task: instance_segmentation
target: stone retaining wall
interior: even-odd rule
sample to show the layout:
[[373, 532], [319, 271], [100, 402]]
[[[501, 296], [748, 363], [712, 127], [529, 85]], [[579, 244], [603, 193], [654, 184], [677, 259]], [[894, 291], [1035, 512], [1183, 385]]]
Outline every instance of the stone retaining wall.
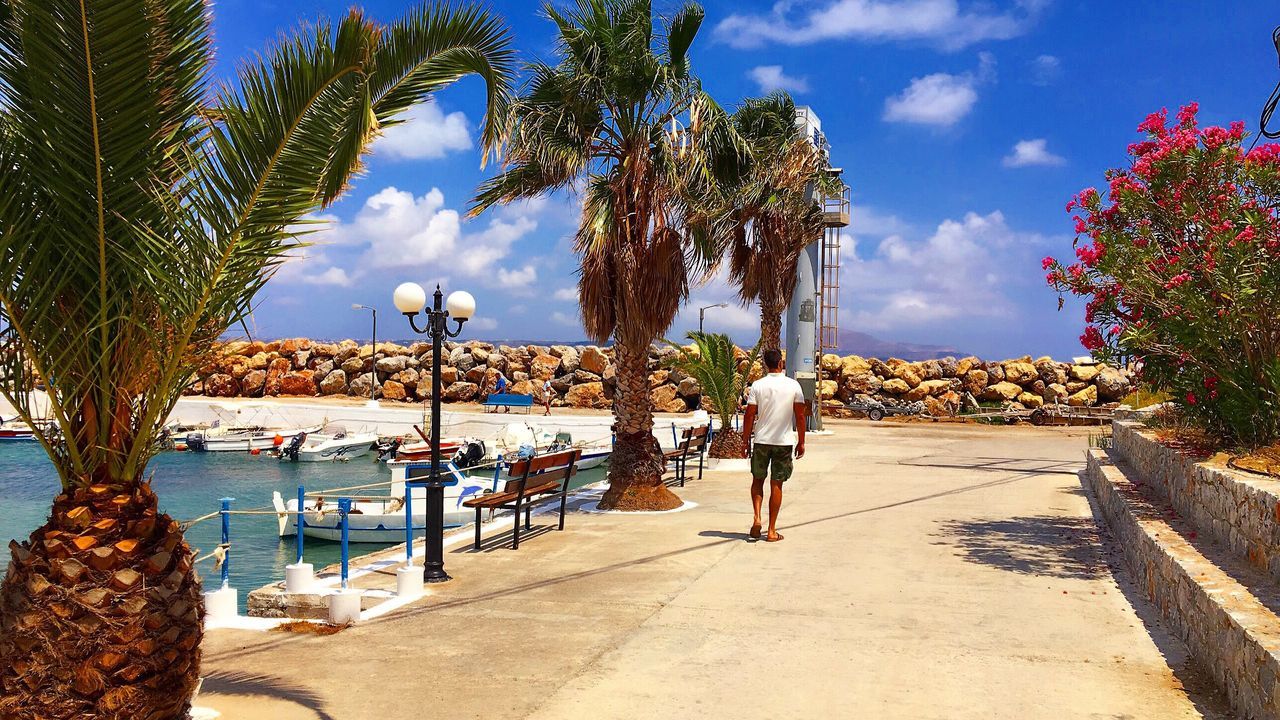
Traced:
[[[876, 401], [893, 407], [920, 402], [931, 415], [946, 415], [960, 408], [964, 394], [1012, 409], [1034, 408], [1051, 401], [1087, 406], [1119, 400], [1129, 393], [1132, 380], [1127, 372], [1104, 365], [1074, 365], [1031, 356], [995, 362], [969, 357], [911, 362], [829, 354], [822, 357], [822, 401], [835, 408], [851, 401]], [[430, 344], [400, 345], [380, 342], [376, 348], [349, 340], [333, 343], [291, 339], [267, 342], [232, 341], [221, 346], [221, 357], [198, 372], [187, 393], [227, 397], [346, 395], [368, 398], [376, 372], [379, 396], [389, 400], [416, 401], [430, 397]], [[509, 346], [473, 341], [447, 344], [441, 370], [444, 380], [443, 399], [448, 402], [478, 401], [491, 391], [500, 372], [511, 382], [509, 392], [541, 396], [543, 381], [551, 380], [553, 406], [610, 408], [614, 391], [613, 348], [596, 346], [538, 345]], [[662, 412], [683, 412], [703, 406], [697, 381], [665, 362], [677, 351], [669, 346], [654, 346], [649, 353], [650, 387], [655, 408]], [[748, 353], [738, 350], [739, 366], [745, 368]]]
[[[1207, 557], [1188, 538], [1196, 535], [1184, 522], [1169, 517], [1145, 498], [1131, 480], [1139, 482], [1147, 476], [1126, 465], [1112, 464], [1122, 453], [1113, 450], [1115, 457], [1093, 448], [1088, 453], [1086, 479], [1138, 585], [1186, 645], [1195, 661], [1215, 679], [1241, 717], [1257, 720], [1280, 720], [1280, 655], [1280, 619], [1252, 590], [1268, 594], [1268, 604], [1275, 608], [1274, 588], [1268, 576], [1243, 566], [1233, 575], [1223, 569], [1231, 566], [1230, 558], [1213, 558], [1213, 548]], [[1239, 581], [1240, 575], [1256, 575], [1249, 588]]]
[[1118, 422], [1113, 423], [1113, 449], [1128, 463], [1139, 470], [1144, 481], [1151, 484], [1167, 502], [1199, 529], [1237, 557], [1280, 581], [1280, 482], [1199, 462], [1161, 444], [1137, 422]]

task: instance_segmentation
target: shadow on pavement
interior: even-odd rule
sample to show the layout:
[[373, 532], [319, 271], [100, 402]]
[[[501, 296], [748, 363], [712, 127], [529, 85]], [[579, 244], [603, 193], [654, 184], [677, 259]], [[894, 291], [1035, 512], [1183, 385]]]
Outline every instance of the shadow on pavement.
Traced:
[[280, 679], [264, 675], [240, 672], [215, 671], [204, 677], [201, 692], [228, 695], [255, 696], [268, 697], [273, 700], [293, 703], [313, 711], [320, 720], [337, 720], [325, 710], [323, 702], [317, 693]]
[[1107, 574], [1106, 563], [1101, 551], [1097, 527], [1092, 518], [1049, 516], [1033, 516], [1002, 519], [942, 523], [936, 544], [954, 546], [967, 561], [1017, 573], [1071, 579], [1092, 579]]

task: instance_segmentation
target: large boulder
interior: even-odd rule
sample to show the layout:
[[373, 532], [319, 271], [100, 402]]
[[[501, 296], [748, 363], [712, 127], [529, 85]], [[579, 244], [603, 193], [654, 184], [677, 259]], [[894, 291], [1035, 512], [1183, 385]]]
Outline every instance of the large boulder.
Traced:
[[294, 372], [289, 372], [282, 377], [280, 383], [280, 395], [312, 396], [316, 395], [316, 384], [313, 371], [309, 370], [299, 370]]
[[696, 398], [703, 393], [698, 382], [694, 377], [684, 377], [677, 385], [677, 391], [679, 395], [684, 398]]
[[440, 368], [441, 381], [442, 386], [446, 387], [458, 381], [459, 375], [457, 368], [450, 366], [444, 366]]
[[267, 352], [258, 352], [246, 359], [246, 365], [248, 369], [255, 370], [265, 370], [273, 358]]
[[465, 402], [473, 400], [479, 392], [479, 385], [469, 382], [454, 382], [442, 391], [442, 399], [449, 402]]
[[371, 396], [372, 380], [368, 374], [363, 373], [350, 380], [348, 388], [348, 394], [355, 397], [362, 397], [367, 398]]
[[666, 369], [660, 369], [652, 372], [649, 377], [649, 382], [650, 388], [655, 388], [668, 383], [670, 376], [670, 371]]
[[472, 358], [478, 363], [487, 365], [490, 357], [490, 351], [482, 347], [473, 347], [470, 351]]
[[577, 384], [595, 382], [599, 382], [603, 379], [601, 376], [580, 368], [572, 374], [572, 379], [573, 383]]
[[683, 412], [687, 411], [688, 407], [685, 401], [679, 397], [676, 387], [671, 385], [664, 385], [652, 390], [651, 394], [651, 398], [654, 408], [660, 412]]
[[497, 371], [504, 372], [508, 369], [508, 361], [505, 356], [498, 352], [493, 352], [488, 355], [486, 363], [488, 367]]
[[508, 393], [512, 394], [527, 395], [534, 395], [534, 388], [533, 383], [526, 379], [514, 381], [508, 388]]
[[[421, 373], [417, 370], [413, 368], [406, 368], [406, 369], [394, 375], [388, 379], [401, 383], [410, 394], [415, 391], [422, 377]], [[430, 380], [428, 375], [427, 381], [429, 384]]]
[[381, 384], [381, 394], [384, 399], [388, 400], [403, 401], [410, 398], [410, 393], [403, 384], [394, 380], [387, 380]]
[[566, 404], [573, 407], [602, 409], [609, 407], [610, 402], [605, 395], [604, 387], [602, 382], [590, 382], [571, 386], [565, 398]]
[[1043, 397], [1046, 402], [1061, 402], [1066, 400], [1068, 396], [1067, 387], [1063, 384], [1057, 383], [1047, 384], [1044, 392]]
[[357, 357], [350, 357], [341, 362], [341, 369], [350, 376], [354, 376], [366, 372], [366, 361]]
[[323, 376], [319, 388], [322, 395], [332, 395], [343, 394], [347, 392], [347, 380], [346, 373], [340, 369], [336, 369]]
[[556, 376], [561, 364], [560, 358], [555, 357], [547, 353], [540, 353], [533, 358], [530, 367], [530, 373], [532, 378], [538, 381], [541, 381], [554, 378]]
[[826, 373], [834, 373], [841, 370], [842, 366], [842, 360], [839, 355], [828, 353], [822, 355], [820, 361], [821, 369]]
[[834, 380], [823, 379], [819, 383], [819, 395], [821, 400], [829, 400], [835, 397], [839, 389], [839, 384]]
[[977, 397], [982, 395], [988, 386], [989, 378], [987, 370], [976, 368], [967, 371], [963, 377], [963, 386], [965, 391]]
[[959, 363], [955, 358], [950, 356], [936, 360], [941, 369], [941, 378], [950, 378], [957, 377], [961, 374], [958, 373]]
[[1073, 365], [1070, 370], [1071, 378], [1076, 381], [1087, 383], [1092, 382], [1099, 373], [1099, 366], [1095, 365]]
[[463, 352], [459, 354], [455, 351], [451, 356], [450, 360], [451, 364], [461, 372], [466, 372], [477, 366], [477, 361], [471, 353], [467, 352]]
[[1017, 397], [1017, 402], [1023, 405], [1024, 407], [1032, 409], [1041, 407], [1044, 403], [1044, 400], [1042, 396], [1028, 392], [1023, 392]]
[[478, 385], [482, 384], [486, 375], [489, 370], [483, 366], [476, 366], [466, 371], [465, 376], [466, 382], [474, 383]]
[[583, 348], [579, 356], [579, 368], [598, 375], [602, 375], [610, 363], [608, 358], [601, 349], [595, 346], [588, 346]]
[[883, 361], [878, 358], [870, 358], [868, 361], [871, 366], [872, 371], [878, 376], [883, 379], [894, 378], [894, 373], [893, 368]]
[[580, 357], [578, 352], [573, 346], [552, 346], [552, 355], [560, 358], [560, 372], [565, 373], [572, 373], [578, 369], [580, 365]]
[[256, 369], [248, 371], [240, 381], [240, 390], [242, 395], [249, 397], [258, 397], [262, 395], [265, 386], [266, 376], [265, 370]]
[[1028, 362], [1016, 361], [1011, 361], [1003, 364], [1005, 377], [1005, 381], [1012, 383], [1019, 384], [1029, 383], [1039, 377], [1039, 373], [1034, 365]]
[[895, 377], [905, 382], [909, 387], [913, 388], [919, 385], [924, 379], [919, 366], [913, 363], [903, 363], [896, 368], [894, 372]]
[[376, 364], [376, 368], [378, 372], [390, 375], [403, 371], [408, 367], [408, 358], [404, 356], [389, 356], [377, 360]]
[[1109, 366], [1103, 366], [1094, 381], [1100, 397], [1108, 402], [1123, 399], [1130, 391], [1130, 383], [1127, 377], [1120, 371]]
[[204, 390], [205, 394], [213, 397], [233, 397], [238, 395], [239, 390], [236, 379], [229, 374], [221, 373], [214, 373], [205, 378], [204, 383]]
[[268, 395], [279, 395], [282, 391], [282, 381], [285, 375], [290, 372], [292, 365], [291, 361], [282, 357], [277, 357], [269, 363], [264, 384], [263, 394]]
[[841, 365], [841, 374], [846, 377], [867, 374], [871, 372], [872, 367], [870, 362], [860, 356], [853, 355], [843, 358]]
[[1005, 373], [1002, 364], [998, 362], [988, 362], [982, 365], [988, 376], [988, 382], [992, 384], [1005, 380]]
[[296, 369], [304, 369], [308, 367], [312, 354], [312, 350], [299, 350], [292, 355], [293, 367]]
[[1062, 365], [1051, 360], [1042, 360], [1036, 362], [1036, 368], [1040, 379], [1046, 385], [1057, 383], [1058, 384], [1064, 384], [1067, 380], [1067, 373], [1066, 366]]
[[1006, 400], [1011, 401], [1018, 397], [1023, 391], [1019, 385], [1006, 381], [1002, 381], [989, 386], [984, 392], [983, 399], [990, 400]]
[[958, 361], [954, 373], [955, 377], [963, 377], [971, 370], [977, 368], [982, 368], [983, 364], [981, 360], [973, 356], [968, 356]]
[[882, 382], [882, 391], [891, 394], [901, 394], [906, 393], [911, 390], [911, 386], [905, 381], [899, 378], [892, 378]]
[[1097, 386], [1090, 385], [1066, 398], [1069, 406], [1081, 406], [1085, 407], [1092, 406], [1097, 404], [1098, 396]]
[[882, 380], [870, 372], [868, 364], [868, 369], [862, 372], [844, 375], [842, 379], [844, 391], [849, 395], [864, 394], [870, 395], [879, 392], [883, 384]]
[[936, 360], [927, 360], [918, 364], [920, 370], [921, 376], [924, 381], [937, 380], [944, 376], [943, 368], [940, 362]]
[[334, 368], [334, 364], [332, 360], [324, 359], [314, 364], [312, 368], [315, 373], [316, 377], [325, 378]]

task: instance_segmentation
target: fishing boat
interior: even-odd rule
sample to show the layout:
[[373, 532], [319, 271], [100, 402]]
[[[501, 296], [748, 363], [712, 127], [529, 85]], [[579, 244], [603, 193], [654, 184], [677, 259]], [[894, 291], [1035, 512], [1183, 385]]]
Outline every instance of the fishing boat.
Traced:
[[294, 436], [288, 443], [281, 446], [279, 452], [279, 458], [285, 461], [304, 462], [344, 461], [363, 456], [369, 453], [378, 441], [377, 433], [348, 433], [344, 426], [330, 425], [315, 433], [302, 432]]
[[[387, 464], [392, 467], [393, 477], [387, 496], [362, 496], [354, 500], [348, 523], [348, 541], [355, 543], [392, 543], [404, 541], [406, 513], [404, 508], [406, 475], [409, 466], [424, 467], [420, 462], [394, 461]], [[464, 473], [451, 463], [445, 465], [445, 474], [455, 482], [444, 488], [445, 502], [444, 522], [446, 526], [456, 526], [474, 520], [474, 510], [463, 507], [462, 503], [470, 497], [493, 490], [496, 481], [491, 478], [472, 476]], [[304, 519], [303, 531], [304, 537], [335, 541], [341, 541], [341, 520], [336, 495], [330, 498], [321, 497], [307, 498], [302, 515]], [[297, 499], [284, 500], [278, 491], [273, 493], [272, 502], [278, 516], [278, 529], [281, 537], [296, 536], [298, 528]], [[418, 533], [425, 529], [427, 508], [425, 487], [414, 487], [410, 498], [413, 530]]]
[[598, 444], [590, 445], [574, 442], [572, 436], [566, 432], [551, 433], [537, 424], [518, 422], [505, 425], [494, 440], [494, 448], [491, 459], [503, 461], [504, 468], [509, 469], [511, 460], [519, 459], [576, 448], [582, 451], [575, 468], [579, 471], [595, 468], [607, 462], [612, 453], [612, 444], [604, 446]]
[[255, 450], [266, 450], [282, 446], [286, 438], [319, 431], [322, 426], [273, 428], [261, 426], [221, 426], [217, 420], [212, 428], [188, 432], [183, 443], [188, 450], [196, 452], [247, 452]]
[[6, 442], [25, 441], [35, 441], [35, 434], [33, 428], [26, 423], [16, 419], [7, 421], [0, 421], [0, 441]]

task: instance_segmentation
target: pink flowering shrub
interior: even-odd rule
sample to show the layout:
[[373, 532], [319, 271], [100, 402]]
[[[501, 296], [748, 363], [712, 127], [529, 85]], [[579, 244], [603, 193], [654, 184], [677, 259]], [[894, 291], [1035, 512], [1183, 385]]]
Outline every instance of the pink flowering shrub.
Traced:
[[1195, 103], [1182, 108], [1171, 124], [1165, 110], [1151, 115], [1138, 127], [1147, 139], [1129, 146], [1130, 167], [1106, 172], [1107, 190], [1085, 189], [1066, 205], [1076, 224], [1075, 261], [1068, 264], [1046, 257], [1047, 282], [1055, 289], [1087, 298], [1082, 345], [1100, 359], [1132, 358], [1139, 361], [1142, 381], [1168, 390], [1189, 419], [1233, 443], [1254, 447], [1280, 439], [1280, 145], [1268, 144], [1244, 151], [1244, 123], [1234, 123], [1228, 128], [1198, 126]]

